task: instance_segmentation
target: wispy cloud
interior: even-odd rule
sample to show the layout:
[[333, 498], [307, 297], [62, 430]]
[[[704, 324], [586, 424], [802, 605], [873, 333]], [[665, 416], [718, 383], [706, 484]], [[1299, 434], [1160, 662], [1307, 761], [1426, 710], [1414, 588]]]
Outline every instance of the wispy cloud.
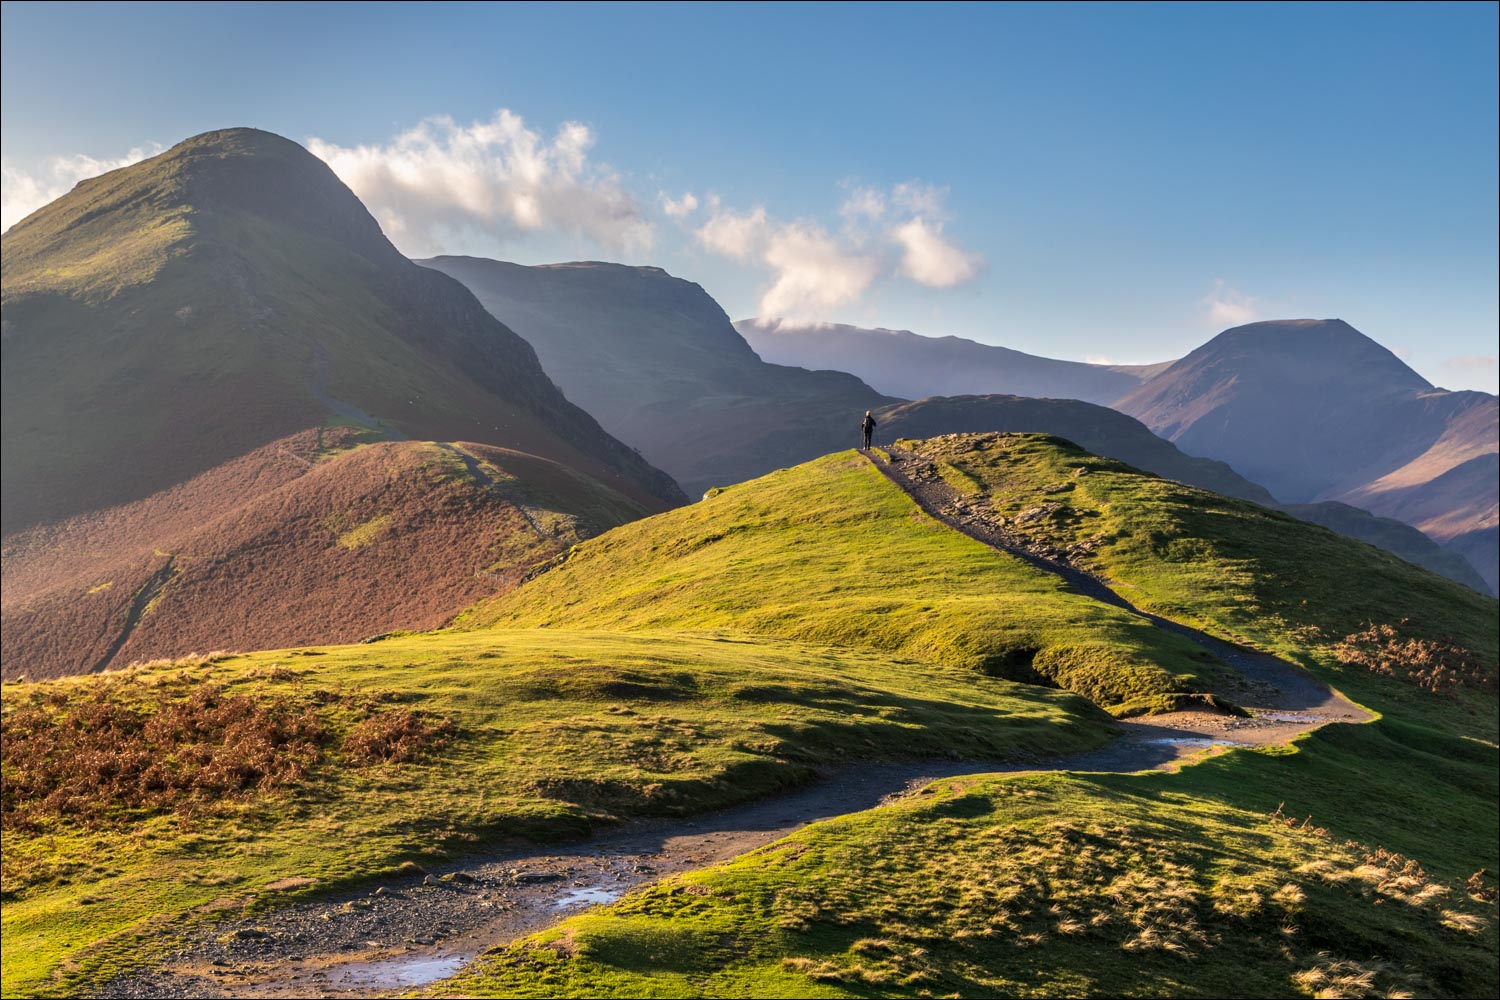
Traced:
[[1491, 354], [1489, 355], [1467, 355], [1450, 358], [1441, 362], [1441, 367], [1447, 370], [1459, 373], [1476, 373], [1493, 372], [1500, 367], [1500, 355]]
[[8, 160], [0, 158], [0, 231], [4, 231], [36, 210], [65, 194], [81, 181], [132, 164], [161, 152], [163, 147], [158, 144], [133, 148], [122, 157], [101, 159], [83, 154], [51, 157], [35, 172], [18, 169]]
[[983, 260], [958, 246], [944, 235], [946, 190], [912, 182], [886, 190], [845, 184], [849, 192], [838, 210], [843, 225], [835, 232], [813, 219], [776, 220], [762, 205], [743, 211], [727, 207], [715, 196], [706, 197], [707, 219], [691, 230], [699, 245], [713, 253], [767, 270], [770, 276], [759, 301], [759, 318], [804, 323], [825, 320], [830, 310], [856, 303], [877, 281], [899, 276], [932, 288], [950, 288], [976, 277]]
[[1223, 279], [1215, 279], [1212, 291], [1203, 299], [1203, 303], [1208, 309], [1210, 322], [1217, 328], [1225, 328], [1243, 325], [1254, 321], [1258, 315], [1257, 300], [1228, 285]]
[[589, 160], [596, 136], [587, 125], [568, 121], [549, 139], [527, 126], [521, 116], [502, 108], [490, 120], [461, 125], [448, 116], [430, 117], [386, 143], [347, 148], [313, 137], [307, 144], [364, 201], [402, 252], [417, 256], [459, 249], [454, 244], [475, 231], [503, 244], [542, 229], [581, 235], [608, 251], [646, 250], [653, 244], [653, 225], [612, 167]]
[[659, 196], [663, 211], [670, 217], [676, 219], [682, 219], [694, 213], [699, 206], [699, 200], [693, 193], [687, 192], [677, 199], [672, 198], [663, 191]]

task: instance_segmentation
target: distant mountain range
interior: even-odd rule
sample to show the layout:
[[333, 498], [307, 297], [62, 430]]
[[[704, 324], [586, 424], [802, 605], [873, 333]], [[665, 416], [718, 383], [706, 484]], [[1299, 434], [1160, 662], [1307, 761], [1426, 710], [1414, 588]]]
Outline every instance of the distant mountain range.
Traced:
[[1107, 405], [1139, 387], [1144, 381], [1168, 366], [1170, 362], [1153, 365], [1101, 365], [1045, 358], [952, 336], [928, 337], [903, 330], [867, 329], [838, 324], [800, 325], [752, 320], [739, 320], [734, 326], [763, 359], [777, 364], [836, 369], [855, 374], [880, 391], [909, 399], [942, 396], [995, 394], [1080, 400]]
[[[4, 675], [52, 676], [224, 646], [245, 648], [352, 640], [378, 631], [435, 626], [477, 598], [513, 587], [534, 567], [588, 535], [687, 500], [677, 482], [696, 495], [855, 445], [860, 415], [875, 410], [879, 440], [979, 431], [1047, 432], [1161, 476], [1275, 507], [1380, 546], [1471, 586], [1496, 588], [1496, 397], [1435, 389], [1374, 342], [1338, 321], [1259, 324], [1228, 331], [1180, 361], [1159, 367], [1107, 367], [1044, 359], [964, 341], [850, 328], [775, 329], [740, 324], [767, 355], [827, 361], [884, 358], [873, 387], [855, 374], [763, 361], [704, 289], [656, 268], [589, 262], [533, 267], [455, 256], [414, 264], [395, 251], [358, 199], [319, 161], [293, 142], [253, 129], [199, 135], [154, 158], [91, 180], [17, 224], [3, 236], [3, 393]], [[954, 394], [982, 382], [989, 392]]]
[[[764, 358], [782, 363], [834, 366], [858, 375], [878, 389], [912, 398], [936, 394], [1010, 394], [1077, 399], [1108, 405], [1139, 420], [1190, 455], [1217, 459], [1266, 489], [1296, 515], [1348, 531], [1363, 523], [1368, 540], [1405, 538], [1401, 552], [1411, 559], [1416, 539], [1388, 524], [1390, 518], [1415, 528], [1468, 563], [1492, 591], [1500, 588], [1497, 501], [1500, 455], [1496, 396], [1477, 392], [1452, 392], [1434, 387], [1387, 350], [1342, 321], [1295, 320], [1252, 324], [1226, 331], [1179, 361], [1147, 366], [1104, 366], [1046, 359], [954, 337], [926, 337], [907, 331], [870, 330], [838, 325], [798, 326], [742, 321], [735, 326]], [[1326, 502], [1349, 505], [1388, 520], [1382, 525], [1336, 508], [1314, 506]], [[1458, 573], [1451, 559], [1429, 552], [1418, 561]]]
[[698, 285], [656, 268], [584, 262], [531, 267], [479, 258], [444, 256], [418, 262], [464, 282], [491, 313], [533, 345], [546, 371], [568, 395], [657, 466], [672, 474], [691, 496], [858, 443], [857, 421], [862, 412], [894, 401], [849, 374], [764, 363], [746, 343], [717, 302]]
[[1495, 395], [1471, 391], [1454, 392], [1435, 387], [1383, 347], [1339, 319], [1261, 322], [1225, 331], [1114, 403], [1115, 408], [1132, 415], [1188, 453], [1221, 459], [1286, 502], [1341, 501], [1412, 525], [1465, 556], [1493, 589], [1500, 587], [1496, 568], [1500, 505], [1497, 469], [1500, 464], [1500, 416]]
[[[1137, 420], [1114, 409], [1071, 398], [1033, 398], [996, 394], [930, 397], [917, 402], [890, 399], [844, 372], [816, 371], [761, 361], [740, 331], [766, 331], [756, 324], [734, 324], [702, 287], [655, 268], [586, 262], [531, 267], [471, 257], [441, 257], [421, 262], [462, 280], [497, 317], [534, 345], [545, 367], [567, 393], [656, 465], [674, 474], [690, 494], [752, 478], [855, 443], [857, 421], [864, 409], [874, 409], [882, 439], [984, 431], [1043, 432], [1065, 437], [1092, 451], [1189, 484], [1273, 506], [1396, 553], [1413, 562], [1483, 590], [1485, 584], [1460, 556], [1444, 550], [1417, 530], [1343, 505], [1311, 504], [1280, 506], [1270, 492], [1223, 461], [1187, 455]], [[1034, 363], [1059, 390], [1080, 380], [1140, 388], [1152, 369], [1118, 370], [1038, 358], [997, 348], [983, 348]], [[814, 329], [853, 341], [894, 336], [908, 343], [917, 369], [924, 337], [834, 327]], [[936, 354], [945, 355], [963, 341], [930, 341]], [[769, 335], [779, 343], [798, 335], [784, 331]]]

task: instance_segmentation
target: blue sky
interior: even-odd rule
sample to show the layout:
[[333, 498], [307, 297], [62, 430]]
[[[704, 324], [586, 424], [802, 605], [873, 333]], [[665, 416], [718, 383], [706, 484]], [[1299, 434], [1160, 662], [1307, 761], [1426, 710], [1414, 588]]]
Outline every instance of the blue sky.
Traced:
[[704, 285], [735, 318], [763, 314], [958, 335], [1056, 357], [1145, 361], [1178, 356], [1237, 320], [1294, 316], [1342, 317], [1396, 351], [1438, 385], [1496, 391], [1498, 247], [1497, 5], [794, 6], [57, 6], [5, 3], [0, 55], [6, 220], [90, 172], [218, 126], [255, 125], [311, 145], [362, 195], [403, 251], [474, 253], [531, 263], [582, 257], [657, 264]]

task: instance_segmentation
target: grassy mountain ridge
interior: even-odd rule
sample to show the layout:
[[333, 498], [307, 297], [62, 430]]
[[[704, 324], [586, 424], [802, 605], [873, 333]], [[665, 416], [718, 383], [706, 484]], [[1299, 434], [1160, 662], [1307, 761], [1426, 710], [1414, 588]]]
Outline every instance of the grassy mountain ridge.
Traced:
[[[953, 471], [950, 479], [1021, 531], [1067, 548], [1089, 541], [1083, 561], [1090, 568], [1126, 587], [1140, 606], [1195, 620], [1225, 637], [1311, 664], [1307, 650], [1327, 646], [1371, 621], [1413, 620], [1417, 633], [1428, 638], [1451, 636], [1475, 651], [1489, 669], [1500, 659], [1500, 640], [1493, 623], [1496, 600], [1408, 563], [1381, 550], [1264, 507], [1139, 473], [1117, 463], [1093, 457], [1070, 443], [1036, 435], [958, 435], [913, 444], [918, 453]], [[1044, 516], [1017, 519], [1016, 514], [1044, 506]]]
[[458, 283], [406, 261], [390, 246], [369, 214], [323, 163], [289, 140], [248, 128], [198, 135], [153, 158], [94, 179], [14, 225], [4, 236], [4, 531], [135, 500], [338, 414], [399, 435], [437, 440], [477, 440], [558, 459], [656, 509], [683, 499], [673, 484], [565, 400], [542, 372], [530, 347], [491, 317]]
[[464, 628], [588, 627], [615, 630], [725, 630], [900, 655], [1015, 679], [1058, 684], [1118, 711], [1176, 692], [1210, 692], [1222, 677], [1216, 660], [1184, 639], [1167, 634], [1122, 611], [1070, 592], [1059, 580], [1009, 555], [999, 553], [930, 519], [861, 456], [845, 451], [717, 492], [697, 504], [625, 527], [573, 548], [561, 563], [514, 594], [483, 601], [454, 622]]
[[1050, 434], [1076, 443], [1088, 451], [1185, 484], [1280, 509], [1300, 519], [1324, 526], [1345, 536], [1376, 545], [1412, 563], [1484, 593], [1491, 593], [1484, 580], [1460, 554], [1440, 546], [1420, 531], [1394, 519], [1382, 518], [1342, 503], [1279, 504], [1265, 489], [1241, 476], [1223, 462], [1186, 455], [1133, 418], [1107, 407], [1074, 400], [1032, 399], [1014, 396], [982, 395], [930, 399], [884, 407], [878, 413], [882, 441], [897, 437], [926, 438], [949, 433], [1024, 432]]
[[348, 642], [391, 630], [436, 628], [473, 601], [515, 585], [528, 570], [585, 537], [644, 515], [646, 509], [563, 465], [482, 445], [368, 441], [370, 435], [335, 429], [293, 435], [142, 501], [9, 535], [4, 542], [4, 676], [35, 679], [114, 668], [127, 663], [219, 649], [276, 648], [294, 644]]

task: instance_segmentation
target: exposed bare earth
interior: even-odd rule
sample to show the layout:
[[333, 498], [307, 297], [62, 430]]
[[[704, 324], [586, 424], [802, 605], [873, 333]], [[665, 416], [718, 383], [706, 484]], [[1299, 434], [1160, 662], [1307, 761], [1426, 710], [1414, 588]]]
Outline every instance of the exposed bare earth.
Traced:
[[232, 920], [191, 933], [161, 967], [120, 977], [109, 984], [103, 995], [127, 997], [208, 996], [368, 996], [404, 990], [453, 974], [482, 952], [549, 925], [570, 912], [613, 900], [636, 886], [733, 858], [784, 837], [808, 823], [877, 806], [896, 797], [920, 793], [931, 780], [957, 774], [1050, 770], [1115, 771], [1176, 768], [1184, 758], [1229, 747], [1277, 744], [1330, 722], [1366, 722], [1371, 715], [1286, 661], [1232, 645], [1134, 608], [1099, 579], [1035, 551], [960, 505], [961, 498], [939, 478], [923, 474], [924, 459], [894, 451], [891, 460], [870, 459], [932, 516], [972, 537], [1063, 577], [1081, 593], [1127, 609], [1210, 649], [1242, 675], [1235, 699], [1253, 713], [1248, 719], [1194, 711], [1121, 721], [1120, 738], [1103, 750], [1052, 760], [914, 762], [853, 768], [825, 773], [821, 780], [797, 793], [697, 818], [639, 823], [569, 848], [474, 857], [447, 871], [417, 872], [381, 885], [334, 893], [258, 916]]

